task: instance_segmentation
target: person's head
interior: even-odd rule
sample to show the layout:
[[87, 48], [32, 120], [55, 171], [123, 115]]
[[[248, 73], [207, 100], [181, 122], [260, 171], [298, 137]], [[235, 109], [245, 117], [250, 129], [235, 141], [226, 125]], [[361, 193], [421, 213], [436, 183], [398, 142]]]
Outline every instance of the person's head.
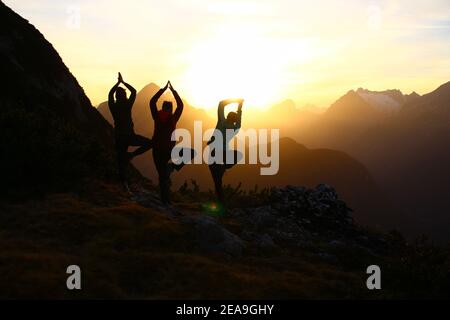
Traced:
[[116, 100], [119, 101], [123, 101], [127, 99], [127, 97], [125, 89], [121, 87], [118, 87], [116, 91]]
[[173, 110], [173, 105], [171, 101], [164, 101], [162, 106], [162, 110], [171, 114], [172, 114]]
[[229, 112], [226, 119], [229, 124], [233, 124], [234, 125], [237, 121], [238, 120], [238, 116], [236, 112]]

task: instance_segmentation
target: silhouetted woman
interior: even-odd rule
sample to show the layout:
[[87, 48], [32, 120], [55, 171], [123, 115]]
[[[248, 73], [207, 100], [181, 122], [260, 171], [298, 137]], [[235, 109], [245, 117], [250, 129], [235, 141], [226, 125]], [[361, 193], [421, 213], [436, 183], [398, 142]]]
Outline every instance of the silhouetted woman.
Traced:
[[[214, 182], [215, 192], [220, 203], [224, 204], [224, 198], [222, 180], [226, 170], [229, 169], [239, 162], [240, 158], [242, 157], [241, 153], [236, 150], [232, 151], [233, 159], [227, 159], [226, 155], [229, 150], [229, 143], [233, 137], [237, 134], [241, 126], [242, 107], [244, 100], [242, 99], [228, 99], [220, 102], [218, 108], [218, 121], [216, 126], [217, 134], [221, 134], [222, 138], [222, 145], [212, 143], [215, 141], [214, 135], [208, 143], [211, 149], [211, 157], [215, 157], [217, 149], [218, 150], [222, 151], [223, 157], [222, 161], [216, 161], [208, 165]], [[237, 112], [229, 112], [225, 119], [224, 112], [225, 106], [226, 106], [232, 103], [239, 103]], [[230, 130], [230, 133], [227, 137], [227, 130]]]
[[[108, 103], [110, 111], [114, 120], [115, 143], [116, 149], [120, 180], [126, 190], [129, 190], [126, 174], [126, 167], [129, 161], [136, 156], [140, 155], [147, 151], [151, 148], [152, 144], [151, 140], [142, 136], [135, 134], [134, 129], [131, 112], [136, 96], [136, 90], [130, 85], [124, 81], [120, 73], [118, 74], [118, 81], [111, 89], [108, 96]], [[127, 98], [126, 90], [118, 86], [122, 83], [131, 93], [130, 96], [131, 97]], [[136, 146], [138, 148], [132, 152], [128, 152], [128, 146]]]
[[[162, 202], [165, 204], [170, 204], [170, 175], [173, 170], [179, 170], [183, 167], [184, 163], [177, 165], [171, 162], [171, 154], [176, 142], [171, 140], [172, 134], [176, 128], [176, 125], [181, 116], [184, 106], [182, 100], [176, 90], [174, 89], [169, 81], [166, 86], [160, 89], [153, 97], [150, 102], [150, 108], [152, 117], [154, 121], [154, 132], [152, 140], [153, 144], [153, 160], [159, 176], [159, 184]], [[175, 99], [177, 106], [174, 113], [172, 102], [164, 100], [161, 111], [157, 109], [157, 103], [161, 96], [169, 87]]]

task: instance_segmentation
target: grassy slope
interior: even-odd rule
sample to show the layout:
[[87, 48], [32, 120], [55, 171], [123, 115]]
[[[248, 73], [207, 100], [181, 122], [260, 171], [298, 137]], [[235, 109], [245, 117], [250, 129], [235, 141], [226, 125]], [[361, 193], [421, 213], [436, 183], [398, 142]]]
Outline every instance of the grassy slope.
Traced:
[[[81, 194], [53, 194], [42, 199], [1, 206], [0, 225], [0, 241], [2, 245], [0, 256], [0, 294], [2, 298], [20, 297], [69, 298], [75, 297], [162, 298], [291, 298], [348, 296], [351, 288], [361, 281], [356, 274], [338, 271], [324, 264], [307, 262], [300, 251], [297, 255], [244, 255], [244, 258], [233, 259], [220, 255], [206, 255], [199, 252], [194, 241], [190, 242], [192, 230], [163, 213], [136, 204], [114, 186], [101, 184], [92, 195], [88, 189]], [[71, 264], [79, 264], [83, 274], [83, 291], [71, 292], [65, 289], [66, 267]]]
[[[368, 291], [365, 287], [366, 274], [362, 266], [370, 264], [366, 254], [344, 249], [336, 253], [340, 260], [339, 264], [323, 261], [307, 249], [288, 249], [264, 252], [248, 247], [241, 258], [233, 258], [220, 254], [203, 254], [195, 242], [192, 228], [160, 211], [142, 206], [132, 201], [114, 185], [97, 182], [77, 193], [50, 194], [44, 198], [0, 205], [0, 241], [2, 248], [0, 255], [0, 298], [184, 298], [368, 298], [379, 297], [380, 293]], [[82, 291], [68, 291], [65, 286], [67, 265], [78, 264], [82, 270]], [[395, 291], [382, 292], [382, 296], [405, 296]], [[233, 222], [225, 218], [220, 218], [225, 225], [232, 226]], [[185, 203], [186, 207], [197, 207], [197, 203]], [[389, 260], [379, 258], [377, 262]]]

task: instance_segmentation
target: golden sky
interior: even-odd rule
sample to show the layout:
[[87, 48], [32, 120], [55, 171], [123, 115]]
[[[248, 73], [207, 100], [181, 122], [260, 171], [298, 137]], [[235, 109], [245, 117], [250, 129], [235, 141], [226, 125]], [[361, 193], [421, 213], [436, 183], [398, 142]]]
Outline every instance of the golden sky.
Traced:
[[310, 103], [324, 108], [349, 90], [361, 87], [378, 90], [398, 88], [408, 94], [414, 90], [421, 94], [429, 92], [450, 79], [450, 6], [448, 0], [427, 1], [419, 0], [360, 1], [238, 0], [163, 0], [94, 1], [88, 0], [59, 1], [41, 0], [6, 0], [5, 3], [37, 27], [55, 47], [85, 90], [94, 105], [106, 100], [108, 91], [116, 80], [117, 71], [121, 71], [125, 79], [139, 90], [151, 81], [163, 86], [169, 78], [183, 97], [197, 107], [215, 108], [220, 99], [239, 96], [246, 99], [246, 105], [253, 107], [264, 107], [288, 98], [293, 99], [299, 106]]

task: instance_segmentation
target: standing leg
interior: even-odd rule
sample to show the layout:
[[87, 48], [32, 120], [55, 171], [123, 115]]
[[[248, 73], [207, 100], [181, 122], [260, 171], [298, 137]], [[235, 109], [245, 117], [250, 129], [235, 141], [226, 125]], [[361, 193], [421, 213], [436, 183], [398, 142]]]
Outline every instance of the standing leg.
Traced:
[[161, 200], [164, 204], [170, 204], [170, 199], [169, 195], [170, 191], [170, 182], [168, 166], [168, 161], [164, 155], [160, 153], [162, 151], [153, 149], [153, 155], [155, 166], [157, 170], [158, 174], [160, 192]]
[[117, 156], [118, 170], [120, 182], [125, 186], [127, 182], [126, 171], [126, 169], [128, 161], [128, 142], [125, 136], [123, 136], [117, 135], [115, 140], [116, 154]]
[[222, 180], [225, 170], [225, 169], [224, 165], [217, 164], [213, 164], [209, 166], [209, 167], [214, 183], [216, 196], [221, 204], [224, 204], [224, 198]]

